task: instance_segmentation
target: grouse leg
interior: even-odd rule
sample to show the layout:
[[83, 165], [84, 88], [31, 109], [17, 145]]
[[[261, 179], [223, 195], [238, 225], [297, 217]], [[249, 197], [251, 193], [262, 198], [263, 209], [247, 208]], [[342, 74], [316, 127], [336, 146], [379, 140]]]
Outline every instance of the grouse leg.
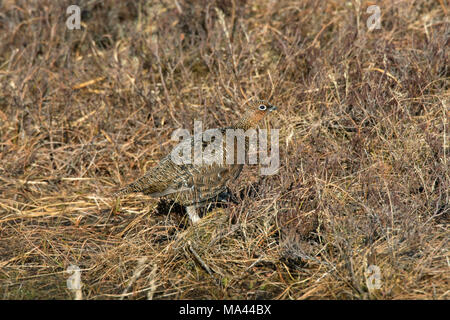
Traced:
[[200, 218], [197, 213], [196, 209], [197, 208], [193, 205], [186, 207], [186, 210], [193, 224], [196, 224], [200, 219]]

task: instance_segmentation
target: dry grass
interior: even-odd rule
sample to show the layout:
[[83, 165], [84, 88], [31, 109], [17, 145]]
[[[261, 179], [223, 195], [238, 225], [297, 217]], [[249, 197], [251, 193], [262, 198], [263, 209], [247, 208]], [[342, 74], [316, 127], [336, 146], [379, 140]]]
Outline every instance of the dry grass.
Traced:
[[[369, 32], [366, 25], [368, 1], [273, 1], [203, 0], [190, 7], [187, 1], [78, 1], [82, 9], [82, 30], [66, 29], [66, 9], [71, 1], [3, 1], [0, 7], [0, 293], [1, 299], [73, 299], [73, 293], [66, 288], [66, 269], [73, 264], [80, 266], [83, 299], [210, 299], [321, 299], [449, 299], [449, 108], [449, 26], [447, 0], [377, 1], [382, 13], [382, 28]], [[249, 97], [269, 98], [281, 110], [264, 125], [280, 129], [281, 168], [276, 176], [259, 176], [255, 167], [248, 167], [233, 190], [240, 202], [210, 211], [195, 229], [180, 215], [158, 207], [157, 201], [140, 195], [127, 197], [116, 203], [108, 194], [142, 174], [175, 145], [169, 139], [174, 128], [192, 128], [194, 119], [202, 120], [209, 128], [226, 125], [238, 119]], [[383, 281], [380, 290], [367, 290], [365, 275], [368, 264], [380, 266]]]

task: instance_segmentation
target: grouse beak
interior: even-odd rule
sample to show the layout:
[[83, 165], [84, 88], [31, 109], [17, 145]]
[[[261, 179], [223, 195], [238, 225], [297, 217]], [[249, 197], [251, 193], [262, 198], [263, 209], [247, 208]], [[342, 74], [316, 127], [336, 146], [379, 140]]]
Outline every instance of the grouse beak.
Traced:
[[270, 105], [268, 110], [272, 112], [273, 111], [277, 110], [277, 107], [273, 105]]

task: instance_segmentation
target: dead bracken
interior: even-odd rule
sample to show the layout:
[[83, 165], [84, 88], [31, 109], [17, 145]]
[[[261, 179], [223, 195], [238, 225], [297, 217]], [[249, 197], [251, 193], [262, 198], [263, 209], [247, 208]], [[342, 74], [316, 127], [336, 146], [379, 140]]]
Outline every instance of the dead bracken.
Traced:
[[[70, 1], [0, 1], [0, 299], [448, 299], [449, 170], [448, 9], [444, 1], [355, 1], [279, 0], [75, 1], [81, 8], [81, 29], [67, 29], [67, 11]], [[261, 176], [257, 166], [244, 166], [238, 178], [228, 186], [236, 201], [208, 208], [193, 227], [179, 205], [136, 192], [116, 201], [109, 196], [127, 183], [144, 175], [175, 147], [170, 134], [180, 127], [192, 132], [194, 121], [202, 121], [204, 128], [224, 128], [239, 121], [251, 98], [264, 98], [278, 106], [279, 111], [259, 122], [259, 129], [279, 129], [280, 166], [276, 174]], [[378, 6], [381, 19], [379, 29], [372, 15], [378, 10], [366, 11], [372, 5]]]

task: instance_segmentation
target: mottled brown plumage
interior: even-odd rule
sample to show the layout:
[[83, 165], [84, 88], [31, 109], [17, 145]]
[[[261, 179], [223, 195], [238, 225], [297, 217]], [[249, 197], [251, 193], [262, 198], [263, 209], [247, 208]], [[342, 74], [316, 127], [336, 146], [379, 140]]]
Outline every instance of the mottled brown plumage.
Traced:
[[[234, 180], [239, 176], [244, 164], [226, 164], [225, 159], [228, 152], [234, 152], [234, 159], [237, 159], [237, 144], [235, 144], [234, 149], [227, 148], [226, 142], [224, 137], [223, 142], [223, 154], [224, 160], [222, 164], [213, 163], [211, 164], [178, 164], [173, 161], [170, 154], [163, 158], [156, 167], [152, 168], [142, 177], [115, 193], [114, 196], [120, 196], [135, 192], [139, 192], [156, 197], [166, 197], [186, 207], [190, 218], [195, 224], [199, 219], [195, 209], [204, 205], [214, 200], [218, 195], [226, 190], [226, 184]], [[269, 103], [262, 100], [257, 100], [252, 103], [249, 109], [245, 114], [235, 125], [228, 127], [219, 129], [225, 138], [226, 129], [241, 129], [246, 132], [249, 129], [256, 128], [258, 122], [269, 112], [277, 108]], [[194, 137], [183, 143], [190, 143], [194, 151]], [[204, 151], [208, 146], [208, 142], [203, 142], [202, 147]], [[246, 153], [248, 150], [248, 142], [246, 138]]]

